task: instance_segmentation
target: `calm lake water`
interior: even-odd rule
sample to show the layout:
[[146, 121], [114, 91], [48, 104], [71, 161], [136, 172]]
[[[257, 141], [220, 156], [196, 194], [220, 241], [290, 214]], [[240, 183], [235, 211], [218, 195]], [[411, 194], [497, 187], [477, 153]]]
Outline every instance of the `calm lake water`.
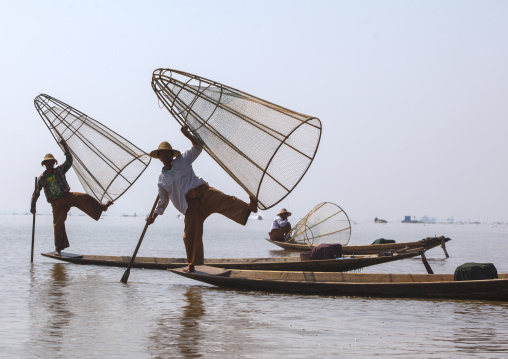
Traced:
[[[127, 286], [119, 282], [126, 269], [61, 263], [38, 255], [53, 250], [51, 216], [37, 215], [34, 264], [30, 264], [30, 252], [32, 217], [28, 215], [0, 215], [0, 243], [3, 249], [0, 282], [0, 352], [2, 357], [45, 358], [277, 358], [341, 357], [366, 358], [508, 358], [508, 302], [399, 299], [274, 294], [269, 293], [220, 289], [174, 275], [166, 271], [132, 269]], [[402, 242], [443, 235], [453, 239], [446, 245], [451, 258], [447, 259], [440, 247], [427, 251], [427, 258], [435, 273], [452, 273], [458, 265], [468, 262], [493, 262], [500, 272], [508, 272], [508, 225], [382, 224], [360, 222], [353, 225], [351, 244], [367, 244], [378, 238], [389, 238]], [[83, 254], [131, 255], [142, 231], [145, 219], [108, 216], [97, 222], [85, 217], [75, 215], [68, 218], [67, 227], [71, 245], [67, 252]], [[286, 254], [264, 240], [271, 220], [251, 221], [244, 227], [217, 216], [211, 216], [205, 226], [205, 252], [207, 257], [257, 257], [278, 256]], [[149, 228], [138, 256], [184, 257], [183, 220], [163, 215]], [[367, 268], [363, 272], [396, 272], [427, 273], [420, 259], [408, 259]]]

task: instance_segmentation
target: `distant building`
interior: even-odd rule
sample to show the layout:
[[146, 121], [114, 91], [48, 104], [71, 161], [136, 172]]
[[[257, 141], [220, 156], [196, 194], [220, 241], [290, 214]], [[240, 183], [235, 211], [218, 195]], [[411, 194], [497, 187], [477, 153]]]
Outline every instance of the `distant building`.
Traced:
[[423, 223], [430, 223], [435, 224], [436, 222], [436, 218], [430, 218], [426, 215], [422, 217], [420, 221]]
[[422, 223], [418, 221], [417, 221], [415, 217], [414, 216], [412, 220], [411, 217], [412, 216], [406, 216], [403, 218], [405, 219], [400, 222], [403, 223]]

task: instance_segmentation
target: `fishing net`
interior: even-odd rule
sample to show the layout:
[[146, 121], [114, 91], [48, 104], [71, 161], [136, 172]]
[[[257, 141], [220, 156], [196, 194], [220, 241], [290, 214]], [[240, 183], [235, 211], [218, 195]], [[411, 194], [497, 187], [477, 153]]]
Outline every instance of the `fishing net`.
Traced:
[[187, 125], [192, 133], [201, 141], [206, 152], [249, 194], [257, 198], [261, 209], [271, 208], [287, 196], [300, 181], [313, 161], [319, 144], [321, 133], [321, 123], [319, 119], [292, 111], [222, 84], [190, 74], [170, 69], [158, 69], [153, 72], [152, 87], [158, 98], [182, 126]]
[[41, 94], [34, 99], [35, 107], [57, 143], [63, 138], [67, 143], [73, 158], [73, 167], [85, 191], [100, 202], [104, 199], [108, 201], [114, 201], [127, 191], [147, 167], [150, 161], [149, 155], [110, 129], [81, 112], [66, 104], [45, 94]]
[[310, 245], [314, 244], [329, 243], [338, 243], [346, 246], [351, 236], [351, 227], [349, 219], [346, 213], [337, 205], [329, 202], [325, 202], [316, 206], [293, 227], [286, 242]]

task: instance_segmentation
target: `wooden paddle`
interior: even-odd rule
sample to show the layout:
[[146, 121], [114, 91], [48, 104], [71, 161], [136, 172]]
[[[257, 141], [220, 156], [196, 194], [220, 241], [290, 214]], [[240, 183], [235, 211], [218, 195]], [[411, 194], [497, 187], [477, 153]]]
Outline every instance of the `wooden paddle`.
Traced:
[[[33, 263], [34, 247], [34, 242], [35, 226], [36, 212], [34, 209], [33, 218], [32, 234], [31, 251], [31, 263]], [[35, 180], [34, 195], [37, 189], [37, 177], [35, 177]]]
[[[137, 255], [137, 253], [139, 249], [145, 234], [150, 223], [146, 222], [143, 231], [139, 240], [136, 247], [132, 257], [131, 258], [127, 268], [122, 277], [121, 280], [122, 283], [126, 284], [128, 280], [130, 274], [130, 270]], [[153, 214], [156, 206], [159, 200], [159, 195], [157, 195], [157, 197], [152, 208], [149, 216], [152, 217]]]

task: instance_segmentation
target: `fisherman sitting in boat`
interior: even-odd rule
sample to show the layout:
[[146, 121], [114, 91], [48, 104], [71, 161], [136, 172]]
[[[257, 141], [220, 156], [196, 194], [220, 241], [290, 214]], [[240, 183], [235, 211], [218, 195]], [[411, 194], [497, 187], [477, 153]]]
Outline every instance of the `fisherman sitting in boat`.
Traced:
[[227, 195], [211, 187], [201, 178], [196, 176], [191, 165], [202, 151], [202, 145], [190, 133], [187, 126], [183, 126], [180, 132], [192, 142], [192, 147], [182, 154], [178, 151], [173, 149], [168, 142], [162, 142], [157, 149], [151, 152], [149, 156], [159, 159], [164, 165], [158, 180], [159, 201], [153, 215], [145, 220], [151, 225], [158, 215], [162, 215], [171, 200], [177, 210], [185, 216], [184, 234], [183, 238], [187, 255], [188, 266], [183, 270], [187, 272], [194, 272], [196, 265], [204, 265], [204, 252], [202, 239], [204, 222], [208, 216], [214, 213], [219, 213], [240, 224], [245, 225], [251, 212], [256, 213], [258, 209], [256, 199], [250, 195], [250, 203], [248, 204], [235, 197]]
[[106, 204], [102, 204], [88, 194], [75, 192], [70, 192], [70, 188], [67, 182], [65, 174], [71, 167], [73, 159], [66, 142], [62, 139], [60, 143], [63, 147], [66, 158], [65, 162], [61, 165], [55, 168], [57, 161], [52, 154], [46, 154], [41, 164], [47, 168], [38, 178], [36, 188], [32, 196], [30, 213], [36, 214], [36, 203], [40, 195], [40, 192], [43, 187], [47, 201], [52, 205], [54, 232], [54, 236], [56, 255], [61, 255], [61, 251], [69, 246], [68, 238], [66, 234], [65, 225], [67, 214], [71, 207], [77, 207], [95, 220], [99, 220], [103, 212], [107, 210], [109, 206], [113, 204], [111, 201]]
[[284, 241], [286, 237], [291, 231], [291, 225], [289, 221], [288, 222], [288, 217], [291, 216], [291, 212], [289, 212], [284, 208], [279, 212], [274, 220], [270, 229], [269, 236], [271, 241]]

